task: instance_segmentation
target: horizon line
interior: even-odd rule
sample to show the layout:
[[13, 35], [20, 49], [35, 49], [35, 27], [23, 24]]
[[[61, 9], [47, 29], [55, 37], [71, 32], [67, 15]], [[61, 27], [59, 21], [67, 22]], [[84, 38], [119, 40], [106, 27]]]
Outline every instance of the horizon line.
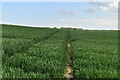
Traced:
[[68, 26], [44, 26], [32, 25], [21, 24], [9, 23], [3, 23], [5, 22], [1, 23], [0, 24], [12, 25], [23, 26], [27, 27], [31, 27], [36, 28], [34, 27], [41, 28], [46, 28], [44, 27], [48, 28], [46, 27], [53, 28], [58, 28], [59, 29], [63, 27], [64, 28], [73, 28], [86, 30], [120, 30], [119, 28], [117, 29], [99, 29], [95, 28], [97, 29], [85, 28], [78, 27]]

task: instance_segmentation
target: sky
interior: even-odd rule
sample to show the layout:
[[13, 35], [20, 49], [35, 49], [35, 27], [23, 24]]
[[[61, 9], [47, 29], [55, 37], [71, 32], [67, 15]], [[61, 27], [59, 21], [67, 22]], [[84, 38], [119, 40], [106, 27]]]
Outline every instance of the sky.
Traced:
[[30, 25], [38, 27], [47, 27], [45, 26], [54, 27], [74, 27], [86, 29], [118, 29], [118, 3], [116, 2], [3, 2], [1, 3], [2, 5], [2, 15], [2, 20], [0, 20], [2, 23], [17, 24], [26, 25]]

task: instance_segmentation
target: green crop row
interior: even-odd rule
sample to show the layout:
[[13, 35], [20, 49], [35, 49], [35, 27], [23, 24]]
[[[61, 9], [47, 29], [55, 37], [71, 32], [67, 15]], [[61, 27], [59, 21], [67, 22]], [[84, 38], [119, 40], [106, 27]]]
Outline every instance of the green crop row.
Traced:
[[38, 73], [32, 72], [28, 72], [30, 73], [23, 72], [25, 71], [19, 68], [11, 67], [5, 66], [7, 65], [3, 65], [4, 70], [3, 68], [3, 75], [2, 73], [4, 79], [5, 78], [45, 78], [49, 75], [45, 74], [44, 76], [44, 74], [42, 75]]
[[2, 25], [2, 37], [5, 38], [10, 38], [25, 39], [35, 39], [39, 38], [39, 39], [44, 37], [47, 36], [48, 36], [53, 33], [59, 30], [55, 29], [43, 28], [34, 28], [21, 26], [9, 25]]
[[[103, 33], [101, 33], [102, 31], [75, 31], [71, 31], [71, 35], [72, 35], [71, 39], [73, 40], [71, 40], [73, 55], [72, 53], [73, 59], [72, 63], [73, 61], [74, 74], [76, 78], [118, 78], [118, 53], [118, 48], [117, 43], [118, 45], [117, 38], [117, 30], [116, 32], [110, 31], [104, 31], [104, 32], [104, 35], [102, 35]], [[113, 34], [111, 34], [108, 38], [108, 34], [113, 32]], [[96, 34], [94, 33], [96, 32]], [[116, 35], [116, 39], [115, 37]], [[81, 35], [83, 36], [80, 36]]]
[[33, 40], [23, 39], [17, 39], [13, 38], [13, 39], [4, 38], [2, 39], [3, 49], [4, 53], [8, 55], [8, 56], [12, 56], [13, 54], [18, 53], [22, 51], [24, 51], [30, 46], [33, 44], [32, 41]]
[[[29, 47], [36, 43], [46, 39], [50, 37], [52, 35], [58, 31], [57, 29], [52, 29], [50, 30], [46, 28], [45, 29], [39, 28], [32, 28], [20, 26], [14, 26], [4, 25], [2, 26], [3, 28], [2, 36], [3, 40], [2, 38], [3, 49], [4, 53], [8, 55], [8, 56], [12, 56], [13, 54], [22, 52], [26, 51]], [[15, 37], [10, 37], [13, 36]]]
[[[28, 49], [25, 53], [21, 53], [17, 54], [17, 53], [14, 55], [10, 57], [7, 57], [6, 59], [6, 54], [4, 57], [6, 60], [5, 64], [4, 62], [3, 71], [3, 78], [34, 78], [32, 77], [37, 78], [63, 78], [65, 68], [66, 64], [66, 35], [67, 37], [66, 32], [67, 31], [61, 30], [60, 31], [49, 38], [48, 39], [35, 44]], [[24, 76], [22, 75], [25, 74]]]
[[2, 68], [2, 77], [5, 78], [63, 78], [64, 76], [65, 71], [67, 63], [67, 45], [68, 41], [70, 41], [72, 53], [72, 63], [73, 71], [74, 78], [118, 78], [118, 64], [119, 66], [118, 59], [118, 39], [117, 41], [118, 36], [117, 31], [107, 30], [108, 31], [100, 30], [101, 31], [93, 30], [74, 30], [70, 29], [68, 33], [68, 29], [63, 29], [57, 30], [59, 29], [39, 28], [34, 28], [19, 26], [3, 25], [2, 40], [3, 49], [2, 54], [2, 60], [3, 64]]

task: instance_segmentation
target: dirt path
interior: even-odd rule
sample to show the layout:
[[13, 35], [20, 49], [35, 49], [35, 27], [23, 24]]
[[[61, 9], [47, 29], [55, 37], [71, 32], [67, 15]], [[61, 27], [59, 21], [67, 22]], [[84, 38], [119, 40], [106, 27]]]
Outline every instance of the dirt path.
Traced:
[[68, 47], [67, 60], [67, 64], [65, 72], [64, 77], [70, 79], [70, 80], [74, 78], [73, 75], [72, 60], [71, 62], [72, 55], [71, 48], [70, 39], [70, 35], [68, 31], [68, 43], [67, 47]]

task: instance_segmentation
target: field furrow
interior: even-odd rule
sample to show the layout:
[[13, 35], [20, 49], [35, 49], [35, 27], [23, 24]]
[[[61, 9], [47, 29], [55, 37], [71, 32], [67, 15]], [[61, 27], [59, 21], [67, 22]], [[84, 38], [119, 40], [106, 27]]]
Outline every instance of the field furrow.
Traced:
[[72, 60], [72, 56], [71, 45], [71, 41], [70, 43], [71, 39], [70, 41], [71, 37], [69, 30], [68, 29], [67, 36], [68, 36], [67, 39], [68, 37], [67, 41], [68, 39], [67, 46], [67, 50], [68, 48], [67, 55], [67, 62], [66, 60], [67, 63], [64, 76], [65, 78], [72, 79], [74, 78], [73, 73], [73, 69]]

